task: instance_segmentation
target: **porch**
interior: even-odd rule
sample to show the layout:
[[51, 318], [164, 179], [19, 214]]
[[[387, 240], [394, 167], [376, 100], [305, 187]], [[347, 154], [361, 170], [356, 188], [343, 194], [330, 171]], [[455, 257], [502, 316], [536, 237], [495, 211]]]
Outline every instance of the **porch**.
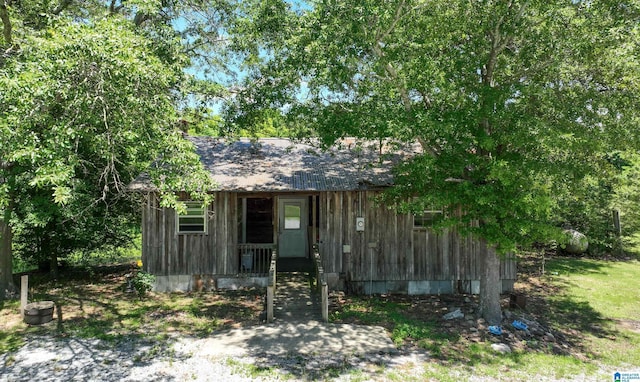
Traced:
[[[276, 244], [270, 243], [263, 244], [247, 243], [247, 244], [237, 244], [238, 263], [239, 275], [243, 276], [260, 277], [266, 277], [269, 273], [271, 259], [277, 248]], [[314, 270], [314, 260], [308, 257], [277, 257], [277, 272], [284, 273], [301, 272], [312, 273]]]

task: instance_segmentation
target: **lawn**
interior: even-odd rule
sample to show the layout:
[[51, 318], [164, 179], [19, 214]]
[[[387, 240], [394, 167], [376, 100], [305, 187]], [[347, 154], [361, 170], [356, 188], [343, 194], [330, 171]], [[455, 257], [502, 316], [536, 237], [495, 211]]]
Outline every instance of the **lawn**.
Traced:
[[[261, 290], [225, 291], [218, 293], [151, 293], [141, 298], [134, 292], [128, 292], [126, 276], [137, 270], [137, 266], [133, 263], [116, 266], [78, 268], [64, 271], [59, 280], [51, 280], [48, 276], [39, 274], [30, 277], [30, 301], [50, 300], [55, 302], [57, 319], [54, 332], [59, 336], [72, 336], [97, 338], [108, 341], [117, 341], [133, 338], [154, 340], [171, 338], [175, 334], [199, 337], [206, 336], [219, 329], [258, 323], [263, 304], [263, 294]], [[51, 331], [50, 324], [43, 327], [31, 327], [21, 322], [18, 301], [9, 301], [0, 306], [0, 353], [13, 350], [22, 345], [25, 335]]]
[[555, 260], [549, 264], [549, 282], [559, 287], [562, 292], [556, 295], [548, 296], [551, 319], [564, 326], [578, 332], [582, 337], [583, 346], [591, 350], [594, 360], [622, 368], [640, 368], [640, 261], [599, 261], [587, 259], [573, 259], [567, 258]]
[[[330, 319], [335, 323], [346, 322], [384, 326], [401, 352], [421, 351], [429, 354], [429, 360], [409, 369], [382, 364], [373, 372], [347, 366], [333, 374], [352, 380], [390, 380], [451, 381], [484, 380], [520, 381], [541, 380], [611, 380], [615, 371], [640, 371], [640, 359], [640, 261], [608, 261], [572, 258], [554, 258], [546, 262], [545, 274], [541, 276], [539, 259], [527, 258], [522, 263], [516, 290], [527, 295], [527, 308], [509, 311], [515, 316], [537, 321], [559, 338], [557, 344], [524, 337], [497, 338], [489, 334], [481, 324], [469, 326], [470, 319], [444, 321], [441, 316], [456, 306], [473, 307], [478, 302], [475, 296], [385, 296], [361, 297], [333, 293]], [[10, 352], [20, 347], [29, 335], [47, 332], [57, 335], [95, 338], [115, 342], [135, 338], [169, 344], [178, 335], [204, 337], [224, 328], [259, 324], [264, 301], [262, 290], [234, 291], [212, 293], [170, 294], [152, 293], [143, 298], [126, 291], [126, 275], [137, 268], [133, 263], [119, 266], [78, 268], [65, 271], [59, 281], [37, 274], [31, 276], [30, 300], [55, 300], [60, 319], [44, 327], [29, 327], [21, 322], [16, 301], [6, 302], [0, 308], [0, 353]], [[491, 343], [508, 341], [514, 352], [500, 355], [491, 349]], [[503, 302], [506, 311], [509, 299], [505, 297]], [[507, 329], [510, 321], [505, 320], [504, 325]]]
[[[524, 338], [521, 342], [511, 341], [513, 352], [505, 355], [494, 352], [489, 346], [498, 339], [489, 335], [469, 331], [468, 321], [463, 320], [453, 324], [444, 322], [440, 319], [445, 312], [437, 307], [447, 303], [446, 298], [440, 297], [435, 302], [403, 296], [351, 297], [333, 315], [334, 320], [344, 322], [359, 322], [386, 326], [395, 343], [401, 346], [416, 346], [426, 349], [432, 355], [432, 361], [424, 364], [424, 374], [418, 379], [438, 381], [464, 381], [484, 377], [494, 380], [514, 381], [547, 380], [587, 380], [591, 381], [612, 380], [615, 371], [640, 371], [640, 290], [637, 283], [640, 278], [640, 262], [635, 260], [623, 261], [609, 261], [575, 258], [555, 258], [547, 260], [545, 275], [540, 274], [541, 266], [539, 259], [527, 258], [522, 267], [527, 271], [519, 275], [516, 291], [526, 294], [528, 303], [525, 310], [516, 309], [511, 311], [516, 317], [536, 320], [564, 339], [562, 346]], [[461, 306], [462, 302], [458, 301], [448, 305]], [[509, 328], [509, 320], [504, 320], [503, 326]], [[406, 377], [393, 372], [399, 380]]]

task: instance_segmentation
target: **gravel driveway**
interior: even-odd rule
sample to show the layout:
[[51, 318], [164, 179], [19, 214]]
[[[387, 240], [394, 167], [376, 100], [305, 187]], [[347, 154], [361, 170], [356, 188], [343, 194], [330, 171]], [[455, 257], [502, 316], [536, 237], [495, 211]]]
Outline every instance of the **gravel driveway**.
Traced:
[[[138, 337], [122, 338], [117, 341], [63, 337], [51, 335], [27, 335], [26, 342], [17, 352], [0, 355], [0, 382], [11, 381], [264, 381], [292, 380], [297, 381], [327, 380], [340, 381], [354, 381], [423, 380], [430, 361], [427, 352], [417, 349], [398, 351], [382, 327], [341, 324], [326, 324], [317, 322], [299, 323], [282, 322], [217, 332], [206, 338], [171, 337], [166, 340], [151, 340]], [[448, 378], [478, 382], [504, 380], [496, 377], [457, 376], [459, 370], [451, 369]], [[567, 379], [534, 376], [536, 381], [597, 381], [599, 377], [579, 375]], [[515, 379], [511, 376], [508, 380], [529, 381], [532, 376], [523, 374]], [[600, 377], [608, 375], [606, 370], [601, 370]]]
[[328, 379], [349, 380], [352, 372], [356, 371], [361, 376], [378, 371], [382, 365], [393, 367], [404, 366], [405, 370], [425, 360], [426, 354], [399, 354], [382, 327], [312, 323], [292, 323], [265, 325], [219, 332], [207, 338], [176, 338], [165, 341], [142, 340], [138, 338], [122, 339], [114, 343], [97, 339], [61, 338], [50, 336], [30, 336], [23, 347], [16, 352], [0, 356], [0, 381], [173, 381], [243, 381], [289, 379], [300, 380]]

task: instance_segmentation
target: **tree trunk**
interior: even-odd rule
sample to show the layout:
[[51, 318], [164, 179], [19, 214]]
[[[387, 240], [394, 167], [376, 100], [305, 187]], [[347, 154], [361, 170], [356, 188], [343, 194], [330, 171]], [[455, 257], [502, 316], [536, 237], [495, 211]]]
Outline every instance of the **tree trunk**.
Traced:
[[12, 36], [12, 27], [7, 8], [4, 0], [0, 0], [0, 21], [2, 21], [3, 27], [3, 33], [4, 41], [5, 45], [10, 47], [13, 43]]
[[16, 295], [16, 288], [13, 282], [12, 265], [12, 230], [10, 225], [0, 218], [0, 301]]
[[49, 255], [50, 273], [53, 278], [56, 279], [58, 278], [59, 274], [58, 259], [56, 251], [54, 250], [49, 249]]
[[[49, 230], [46, 229], [41, 232], [41, 237], [40, 252], [38, 258], [42, 261], [44, 266], [46, 266], [44, 262], [46, 259], [48, 262], [48, 268], [51, 275], [55, 280], [59, 276], [58, 259], [56, 248], [52, 244], [52, 240], [49, 232], [53, 232], [53, 229]], [[46, 226], [49, 227], [55, 224], [50, 224]]]
[[482, 257], [481, 262], [480, 293], [480, 312], [483, 318], [491, 325], [500, 325], [502, 318], [502, 313], [500, 303], [500, 294], [502, 290], [500, 276], [500, 260], [494, 248], [489, 246], [483, 241]]

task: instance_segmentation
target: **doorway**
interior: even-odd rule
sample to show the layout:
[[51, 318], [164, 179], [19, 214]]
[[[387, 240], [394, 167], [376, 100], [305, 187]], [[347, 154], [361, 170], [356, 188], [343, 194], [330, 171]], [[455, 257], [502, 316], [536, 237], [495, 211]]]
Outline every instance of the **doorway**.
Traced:
[[278, 256], [284, 258], [308, 258], [308, 235], [307, 231], [308, 225], [308, 197], [279, 197], [278, 202]]

